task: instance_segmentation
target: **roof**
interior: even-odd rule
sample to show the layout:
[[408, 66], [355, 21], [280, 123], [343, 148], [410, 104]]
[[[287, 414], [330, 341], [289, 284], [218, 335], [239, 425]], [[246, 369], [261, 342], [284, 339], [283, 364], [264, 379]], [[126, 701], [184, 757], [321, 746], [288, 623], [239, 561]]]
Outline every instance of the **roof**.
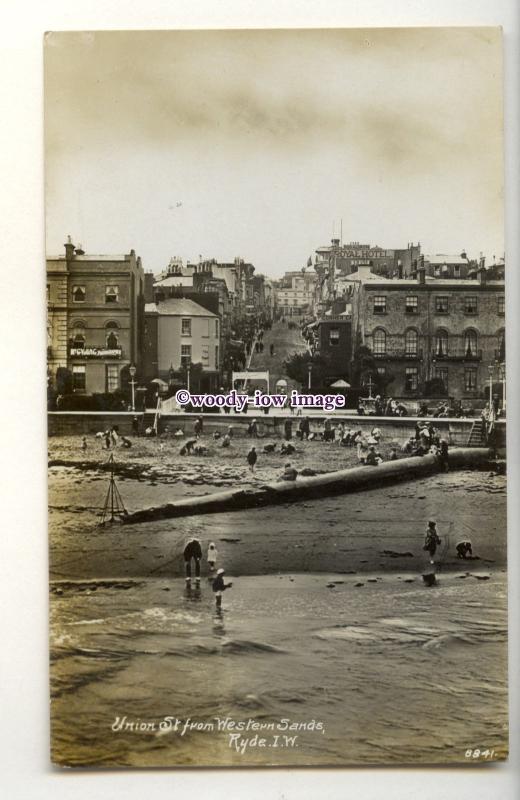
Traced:
[[[98, 254], [86, 254], [80, 255], [75, 253], [72, 259], [73, 262], [98, 261], [106, 261], [110, 262], [117, 261], [126, 261], [130, 258], [132, 254], [116, 254], [112, 255]], [[66, 257], [63, 253], [59, 255], [47, 255], [45, 259], [54, 261], [61, 260], [65, 261]]]
[[193, 284], [193, 275], [172, 275], [168, 277], [155, 282], [153, 286], [159, 288], [163, 287], [180, 286], [191, 287]]
[[451, 264], [468, 264], [468, 259], [463, 257], [459, 254], [435, 254], [431, 255], [424, 255], [424, 261], [434, 265]]
[[193, 301], [187, 298], [171, 298], [155, 303], [149, 303], [145, 304], [145, 313], [157, 313], [160, 315], [177, 316], [194, 317], [207, 317], [218, 318], [217, 315]]
[[441, 289], [448, 289], [465, 288], [469, 289], [481, 287], [495, 287], [504, 288], [505, 280], [493, 280], [487, 279], [483, 284], [477, 279], [439, 279], [426, 276], [424, 285], [412, 278], [404, 279], [386, 279], [380, 276], [374, 275], [373, 279], [355, 278], [360, 284], [371, 284], [375, 289], [379, 286], [385, 289], [394, 287], [411, 288], [424, 288], [425, 286], [432, 290]]

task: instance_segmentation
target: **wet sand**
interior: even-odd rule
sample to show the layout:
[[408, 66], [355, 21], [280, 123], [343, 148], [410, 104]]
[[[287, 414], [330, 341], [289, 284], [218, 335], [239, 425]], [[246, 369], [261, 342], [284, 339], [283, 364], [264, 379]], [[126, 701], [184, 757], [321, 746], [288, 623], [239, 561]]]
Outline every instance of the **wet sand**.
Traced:
[[[171, 576], [183, 573], [182, 550], [188, 536], [200, 537], [204, 550], [212, 539], [219, 550], [219, 564], [239, 574], [268, 574], [281, 572], [332, 571], [350, 574], [379, 571], [419, 573], [429, 564], [422, 547], [428, 519], [435, 519], [443, 541], [436, 554], [444, 569], [468, 571], [505, 567], [505, 477], [474, 471], [456, 471], [388, 487], [276, 507], [160, 521], [133, 526], [110, 525], [99, 528], [99, 515], [109, 483], [106, 472], [58, 467], [50, 468], [51, 577], [56, 578]], [[169, 443], [144, 442], [130, 453], [117, 450], [117, 459], [131, 468], [132, 477], [119, 477], [116, 481], [128, 511], [159, 504], [184, 496], [217, 491], [223, 484], [245, 486], [272, 480], [284, 459], [275, 453], [261, 458], [258, 470], [253, 475], [241, 459], [251, 442], [242, 438], [227, 461], [216, 456], [179, 458]], [[298, 443], [298, 452], [291, 460], [299, 470], [304, 465], [322, 469], [355, 461], [355, 451], [322, 443]], [[478, 559], [462, 561], [456, 557], [455, 544], [462, 538], [471, 538]], [[66, 460], [77, 446], [77, 441], [51, 440], [52, 449]], [[107, 453], [97, 455], [106, 461]]]

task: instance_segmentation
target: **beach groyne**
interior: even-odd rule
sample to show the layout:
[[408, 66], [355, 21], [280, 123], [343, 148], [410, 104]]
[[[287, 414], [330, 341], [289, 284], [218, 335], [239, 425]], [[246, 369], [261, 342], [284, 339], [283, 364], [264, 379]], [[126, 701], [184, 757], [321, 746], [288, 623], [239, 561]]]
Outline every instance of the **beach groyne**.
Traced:
[[[350, 493], [380, 486], [389, 483], [416, 479], [442, 470], [442, 465], [438, 456], [427, 456], [405, 458], [383, 463], [375, 467], [363, 466], [332, 472], [310, 477], [300, 477], [294, 482], [271, 482], [258, 487], [244, 489], [238, 488], [205, 495], [185, 498], [174, 502], [129, 513], [122, 520], [124, 524], [135, 524], [156, 520], [195, 515], [228, 512], [311, 499], [318, 499], [329, 495]], [[458, 448], [450, 451], [448, 457], [450, 469], [477, 468], [484, 465], [490, 460], [492, 453], [488, 448]]]

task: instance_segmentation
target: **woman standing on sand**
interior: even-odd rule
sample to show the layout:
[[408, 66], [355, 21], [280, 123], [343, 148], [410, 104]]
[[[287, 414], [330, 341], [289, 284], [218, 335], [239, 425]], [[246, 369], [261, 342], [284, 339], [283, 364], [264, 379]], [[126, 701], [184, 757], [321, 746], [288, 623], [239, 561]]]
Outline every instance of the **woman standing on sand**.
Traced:
[[441, 544], [441, 540], [437, 533], [435, 521], [429, 521], [424, 544], [423, 550], [429, 552], [430, 558], [430, 563], [434, 564], [433, 560], [436, 552], [437, 546]]

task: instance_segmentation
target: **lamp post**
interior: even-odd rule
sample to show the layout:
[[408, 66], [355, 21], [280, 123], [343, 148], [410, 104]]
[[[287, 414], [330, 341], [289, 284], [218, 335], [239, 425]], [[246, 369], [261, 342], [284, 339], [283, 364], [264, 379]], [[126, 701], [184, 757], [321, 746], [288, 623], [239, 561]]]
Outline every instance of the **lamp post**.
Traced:
[[190, 392], [190, 374], [191, 362], [187, 360], [186, 367], [186, 375], [187, 387], [187, 391]]
[[502, 406], [504, 414], [506, 413], [506, 366], [505, 362], [500, 364], [501, 375], [502, 387]]
[[136, 367], [132, 364], [129, 368], [129, 373], [131, 378], [130, 382], [131, 386], [131, 396], [132, 400], [131, 404], [133, 413], [135, 410], [135, 387], [136, 383], [135, 379], [136, 371]]
[[308, 367], [308, 388], [309, 392], [311, 390], [312, 380], [312, 362], [309, 362]]
[[169, 383], [170, 389], [173, 384], [174, 380], [174, 371], [172, 363], [170, 364], [169, 373]]

